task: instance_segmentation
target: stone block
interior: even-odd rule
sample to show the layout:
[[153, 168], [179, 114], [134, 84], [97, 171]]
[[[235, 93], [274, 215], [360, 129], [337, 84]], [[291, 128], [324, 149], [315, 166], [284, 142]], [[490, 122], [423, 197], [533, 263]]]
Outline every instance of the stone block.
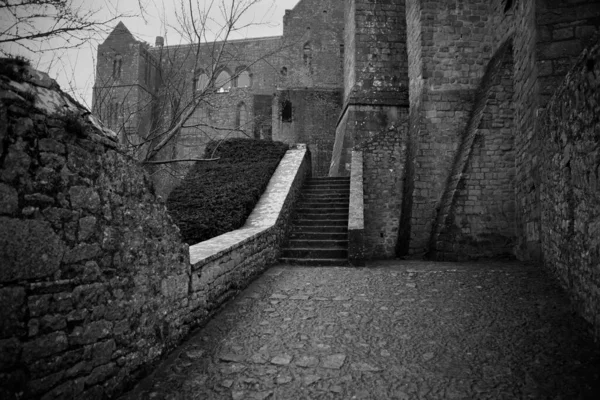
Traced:
[[20, 287], [16, 287], [14, 288], [6, 288], [0, 289], [0, 304], [3, 304], [0, 308], [0, 321], [3, 321], [0, 325], [0, 338], [20, 335], [24, 333], [25, 329], [25, 310], [26, 312], [25, 301], [26, 301], [24, 288]]
[[0, 270], [0, 282], [6, 282], [39, 278], [53, 275], [58, 269], [64, 253], [64, 244], [47, 222], [36, 220], [22, 220], [0, 217], [0, 254], [0, 262], [2, 266]]
[[72, 186], [69, 191], [71, 206], [75, 209], [84, 209], [92, 211], [96, 211], [100, 207], [101, 203], [100, 198], [98, 194], [94, 189], [83, 186]]
[[22, 358], [24, 362], [29, 363], [38, 359], [65, 351], [68, 347], [67, 335], [63, 332], [55, 332], [44, 336], [39, 337], [31, 341], [25, 343], [23, 346]]
[[110, 321], [96, 321], [88, 324], [82, 327], [76, 327], [73, 331], [69, 336], [69, 340], [72, 344], [77, 345], [90, 344], [96, 342], [101, 339], [108, 336], [111, 333], [113, 325]]
[[180, 275], [164, 279], [161, 282], [161, 292], [163, 296], [173, 299], [180, 299], [188, 295], [189, 289], [189, 277], [186, 275]]

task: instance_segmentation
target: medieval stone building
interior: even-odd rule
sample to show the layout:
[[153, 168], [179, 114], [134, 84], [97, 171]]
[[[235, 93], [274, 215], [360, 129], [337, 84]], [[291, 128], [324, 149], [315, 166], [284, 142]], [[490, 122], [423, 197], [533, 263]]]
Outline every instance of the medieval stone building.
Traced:
[[[156, 125], [169, 119], [166, 114], [173, 103], [166, 90], [174, 90], [178, 98], [189, 98], [194, 90], [204, 90], [213, 75], [218, 90], [210, 105], [199, 107], [173, 143], [162, 151], [158, 158], [183, 158], [202, 155], [207, 139], [241, 135], [308, 144], [313, 156], [313, 175], [348, 175], [352, 149], [364, 151], [365, 217], [366, 252], [369, 257], [430, 254], [440, 258], [516, 256], [523, 259], [539, 259], [541, 220], [539, 182], [540, 146], [535, 119], [599, 25], [600, 6], [597, 1], [567, 1], [479, 0], [423, 2], [419, 0], [373, 2], [368, 0], [328, 1], [303, 0], [285, 15], [283, 36], [227, 42], [227, 55], [215, 66], [211, 44], [163, 47], [161, 37], [153, 48], [136, 40], [121, 23], [99, 48], [94, 109], [116, 130], [138, 142]], [[173, 179], [156, 173], [160, 193], [168, 193]]]
[[[294, 9], [286, 11], [282, 36], [206, 43], [199, 45], [163, 46], [164, 39], [158, 36], [154, 48], [136, 39], [121, 22], [99, 47], [96, 80], [94, 91], [94, 111], [129, 144], [139, 144], [155, 132], [164, 131], [178, 114], [190, 106], [194, 97], [201, 94], [203, 100], [183, 126], [176, 139], [160, 152], [158, 159], [202, 158], [207, 141], [228, 137], [249, 137], [278, 140], [291, 143], [310, 143], [315, 175], [327, 175], [335, 136], [335, 127], [342, 106], [343, 68], [343, 3], [338, 1], [302, 0]], [[159, 193], [165, 196], [177, 182], [171, 174], [158, 170], [154, 177]], [[190, 163], [178, 164], [180, 177], [189, 167]]]

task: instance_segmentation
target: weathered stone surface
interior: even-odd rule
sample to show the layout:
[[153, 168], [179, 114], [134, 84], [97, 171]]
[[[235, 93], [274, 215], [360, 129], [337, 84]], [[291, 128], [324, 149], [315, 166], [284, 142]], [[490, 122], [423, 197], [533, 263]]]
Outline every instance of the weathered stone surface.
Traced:
[[49, 276], [58, 270], [64, 251], [64, 244], [47, 222], [36, 220], [19, 220], [0, 216], [0, 225], [2, 229], [0, 233], [0, 261], [3, 266], [0, 270], [0, 282], [8, 282], [17, 280], [39, 278]]
[[0, 338], [4, 338], [9, 337], [16, 332], [23, 333], [25, 326], [25, 314], [26, 310], [25, 303], [26, 300], [24, 288], [20, 287], [10, 288], [0, 288], [0, 303], [3, 305], [0, 309], [0, 320], [2, 323], [0, 326]]
[[69, 193], [71, 204], [74, 209], [86, 209], [92, 211], [94, 211], [98, 209], [100, 205], [100, 198], [98, 194], [94, 189], [82, 186], [74, 186], [69, 189]]
[[5, 215], [11, 215], [15, 213], [18, 209], [18, 194], [16, 190], [10, 186], [0, 183], [0, 214]]
[[24, 343], [23, 348], [22, 359], [28, 363], [38, 359], [64, 351], [68, 348], [68, 344], [67, 335], [63, 332], [56, 332], [43, 336], [39, 337], [31, 341]]

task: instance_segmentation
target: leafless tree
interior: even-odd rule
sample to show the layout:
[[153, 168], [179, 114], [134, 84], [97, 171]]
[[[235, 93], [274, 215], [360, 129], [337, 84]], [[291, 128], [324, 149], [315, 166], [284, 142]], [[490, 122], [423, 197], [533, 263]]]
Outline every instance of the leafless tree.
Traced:
[[[181, 177], [176, 168], [165, 164], [205, 160], [215, 160], [214, 156], [204, 159], [197, 157], [178, 158], [173, 155], [163, 156], [167, 147], [180, 137], [183, 130], [193, 130], [195, 136], [203, 136], [207, 141], [217, 139], [222, 140], [231, 136], [255, 137], [251, 129], [257, 121], [247, 111], [244, 118], [238, 118], [233, 125], [211, 122], [210, 118], [197, 118], [205, 112], [231, 106], [231, 99], [223, 95], [236, 81], [243, 70], [234, 72], [226, 80], [220, 75], [223, 66], [238, 57], [233, 39], [237, 34], [250, 26], [265, 23], [261, 21], [248, 21], [244, 18], [251, 8], [265, 0], [212, 0], [204, 2], [180, 0], [176, 14], [176, 21], [166, 24], [184, 38], [186, 45], [169, 46], [162, 50], [154, 49], [153, 54], [160, 59], [161, 73], [159, 77], [159, 90], [154, 98], [121, 107], [118, 130], [125, 144], [142, 163], [150, 165], [161, 165], [161, 169], [169, 174]], [[156, 118], [145, 137], [130, 135], [126, 127], [136, 114], [142, 112], [152, 110], [151, 114]], [[244, 66], [250, 69], [258, 63], [270, 63], [277, 57], [281, 58], [292, 44], [281, 41], [277, 46], [244, 61]], [[110, 104], [110, 91], [105, 91], [103, 95], [98, 94], [95, 104]], [[193, 76], [197, 71], [202, 71], [201, 78]], [[273, 73], [279, 76], [279, 71], [273, 65]], [[110, 86], [110, 82], [103, 82], [102, 86]]]
[[18, 52], [23, 49], [32, 53], [41, 52], [54, 52], [62, 49], [79, 47], [88, 42], [97, 38], [99, 34], [105, 32], [112, 26], [114, 21], [127, 17], [127, 14], [116, 12], [106, 17], [106, 13], [100, 13], [101, 9], [114, 9], [111, 0], [104, 0], [92, 8], [89, 3], [84, 5], [82, 1], [66, 0], [0, 0], [0, 19], [2, 23], [0, 30], [0, 52], [5, 55], [10, 55]]

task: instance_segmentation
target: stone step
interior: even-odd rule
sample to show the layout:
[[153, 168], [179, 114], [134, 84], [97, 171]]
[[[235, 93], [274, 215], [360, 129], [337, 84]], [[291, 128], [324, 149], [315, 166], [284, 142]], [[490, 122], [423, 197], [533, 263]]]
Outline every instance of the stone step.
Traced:
[[298, 204], [298, 209], [321, 209], [349, 209], [349, 202], [333, 202], [327, 203], [323, 202], [305, 202], [303, 201]]
[[308, 187], [310, 188], [303, 188], [302, 191], [303, 194], [339, 194], [344, 195], [350, 192], [350, 188], [348, 187], [330, 188], [312, 187]]
[[288, 244], [289, 248], [311, 248], [328, 247], [326, 248], [335, 247], [341, 247], [347, 249], [348, 243], [347, 237], [344, 239], [339, 240], [333, 239], [291, 239]]
[[344, 219], [333, 219], [321, 220], [299, 219], [296, 220], [293, 225], [298, 227], [311, 226], [322, 227], [320, 228], [335, 226], [345, 227], [347, 230], [348, 222], [348, 218]]
[[348, 220], [348, 214], [349, 216], [348, 210], [341, 210], [343, 211], [318, 212], [306, 211], [308, 212], [300, 212], [296, 214], [296, 221], [305, 220], [318, 220], [343, 219]]
[[321, 202], [325, 202], [329, 203], [338, 201], [343, 202], [349, 201], [350, 197], [344, 194], [305, 194], [300, 197], [300, 201], [313, 201], [317, 203]]
[[347, 258], [348, 254], [347, 248], [340, 247], [336, 247], [326, 248], [325, 247], [319, 248], [308, 247], [304, 248], [290, 248], [292, 247], [282, 249], [283, 257], [292, 258], [313, 258], [317, 259], [338, 258]]
[[307, 184], [309, 185], [305, 185], [302, 189], [303, 191], [318, 190], [349, 190], [350, 186], [349, 184]]
[[347, 258], [340, 258], [318, 259], [303, 258], [281, 257], [280, 262], [288, 265], [295, 266], [313, 266], [317, 267], [326, 266], [349, 266]]
[[316, 183], [343, 182], [350, 182], [350, 177], [323, 177], [319, 178], [312, 178], [308, 179], [305, 183]]
[[320, 225], [314, 226], [316, 225], [299, 225], [293, 224], [292, 229], [292, 233], [342, 233], [347, 235], [348, 231], [347, 225], [343, 226], [338, 226]]
[[325, 232], [320, 228], [312, 230], [296, 231], [290, 232], [290, 240], [329, 241], [327, 240], [342, 241], [347, 241], [348, 239], [347, 231], [343, 232]]
[[319, 215], [328, 214], [333, 214], [348, 215], [349, 208], [327, 207], [320, 207], [316, 208], [308, 207], [300, 207], [296, 209], [297, 215], [316, 214], [321, 214]]

